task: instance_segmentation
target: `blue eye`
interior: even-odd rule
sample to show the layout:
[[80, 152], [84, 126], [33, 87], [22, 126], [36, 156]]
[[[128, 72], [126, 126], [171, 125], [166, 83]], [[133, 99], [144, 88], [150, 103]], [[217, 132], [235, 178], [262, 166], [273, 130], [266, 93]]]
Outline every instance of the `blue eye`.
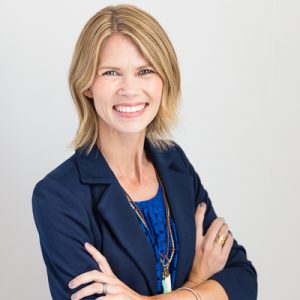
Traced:
[[[145, 75], [153, 73], [156, 73], [152, 70], [148, 69], [144, 69], [140, 71], [140, 72], [141, 75]], [[109, 75], [114, 76], [118, 74], [117, 72], [113, 70], [108, 70], [110, 71], [107, 71], [101, 75]]]
[[112, 72], [111, 73], [113, 72], [116, 73], [116, 71], [111, 70], [109, 71], [108, 71], [102, 74], [103, 75], [110, 75], [108, 73]]
[[145, 70], [141, 70], [141, 72], [146, 71], [150, 71], [146, 73], [143, 74], [146, 75], [152, 73], [154, 73], [154, 71], [149, 69], [143, 69]]

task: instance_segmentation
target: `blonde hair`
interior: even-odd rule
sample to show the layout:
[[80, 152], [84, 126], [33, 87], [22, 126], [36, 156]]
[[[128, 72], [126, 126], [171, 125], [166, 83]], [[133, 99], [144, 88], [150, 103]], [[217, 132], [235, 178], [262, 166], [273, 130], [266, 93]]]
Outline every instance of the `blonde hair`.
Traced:
[[178, 124], [178, 116], [177, 112], [181, 95], [180, 78], [180, 73], [175, 51], [166, 33], [157, 21], [149, 14], [136, 6], [125, 4], [120, 5], [108, 6], [99, 11], [90, 19], [84, 27], [80, 35], [76, 44], [69, 72], [69, 83], [70, 91], [78, 113], [79, 119], [79, 126], [75, 137], [69, 147], [75, 149], [86, 148], [88, 154], [97, 141], [99, 132], [98, 117], [93, 102], [84, 93], [92, 84], [95, 78], [99, 64], [101, 50], [106, 39], [114, 33], [120, 33], [130, 37], [140, 50], [146, 59], [154, 68], [162, 79], [163, 83], [163, 87], [161, 103], [157, 114], [150, 124], [146, 127], [146, 136], [152, 144], [156, 146], [160, 149], [164, 149], [175, 144], [169, 139], [171, 126]]

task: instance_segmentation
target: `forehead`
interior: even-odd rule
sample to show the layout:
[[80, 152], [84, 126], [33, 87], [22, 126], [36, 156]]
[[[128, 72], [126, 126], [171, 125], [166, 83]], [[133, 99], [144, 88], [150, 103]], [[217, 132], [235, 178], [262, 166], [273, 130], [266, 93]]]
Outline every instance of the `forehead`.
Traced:
[[137, 46], [131, 39], [131, 38], [125, 35], [121, 34], [113, 34], [104, 42], [102, 50], [100, 54], [100, 64], [107, 63], [113, 64], [124, 63], [129, 63], [142, 64], [147, 62], [144, 56], [140, 50]]

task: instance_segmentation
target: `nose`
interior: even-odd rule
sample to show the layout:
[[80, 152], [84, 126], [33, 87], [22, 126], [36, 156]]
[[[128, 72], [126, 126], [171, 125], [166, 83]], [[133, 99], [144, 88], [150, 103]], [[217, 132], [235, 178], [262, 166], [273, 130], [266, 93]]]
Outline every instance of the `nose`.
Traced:
[[120, 85], [120, 87], [118, 91], [119, 95], [130, 97], [132, 97], [138, 94], [139, 92], [139, 87], [138, 78], [134, 77], [136, 76], [130, 75], [126, 76], [124, 75]]

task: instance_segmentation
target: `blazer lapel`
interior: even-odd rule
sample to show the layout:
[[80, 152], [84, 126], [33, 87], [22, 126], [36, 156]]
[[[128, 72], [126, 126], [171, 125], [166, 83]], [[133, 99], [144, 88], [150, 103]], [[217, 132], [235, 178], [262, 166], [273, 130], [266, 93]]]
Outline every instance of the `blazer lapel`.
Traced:
[[[77, 151], [76, 156], [82, 181], [85, 183], [102, 184], [108, 185], [104, 193], [97, 204], [98, 211], [110, 226], [115, 236], [140, 269], [141, 273], [145, 276], [146, 281], [152, 294], [157, 294], [156, 264], [155, 257], [151, 246], [147, 240], [138, 220], [128, 201], [122, 188], [97, 146], [95, 145], [88, 156], [82, 155]], [[145, 149], [159, 174], [163, 183], [169, 203], [172, 216], [176, 226], [178, 241], [178, 256], [175, 283], [176, 288], [182, 285], [186, 279], [193, 261], [195, 246], [195, 231], [194, 210], [192, 177], [186, 172], [177, 150], [160, 151], [152, 146], [146, 137], [145, 142]]]
[[157, 289], [155, 258], [151, 246], [147, 240], [145, 235], [142, 231], [138, 220], [128, 201], [122, 188], [117, 181], [114, 181], [107, 189], [105, 194], [99, 202], [97, 207], [99, 212], [109, 225], [115, 236], [134, 262], [135, 262], [144, 276], [150, 290], [153, 294]]

